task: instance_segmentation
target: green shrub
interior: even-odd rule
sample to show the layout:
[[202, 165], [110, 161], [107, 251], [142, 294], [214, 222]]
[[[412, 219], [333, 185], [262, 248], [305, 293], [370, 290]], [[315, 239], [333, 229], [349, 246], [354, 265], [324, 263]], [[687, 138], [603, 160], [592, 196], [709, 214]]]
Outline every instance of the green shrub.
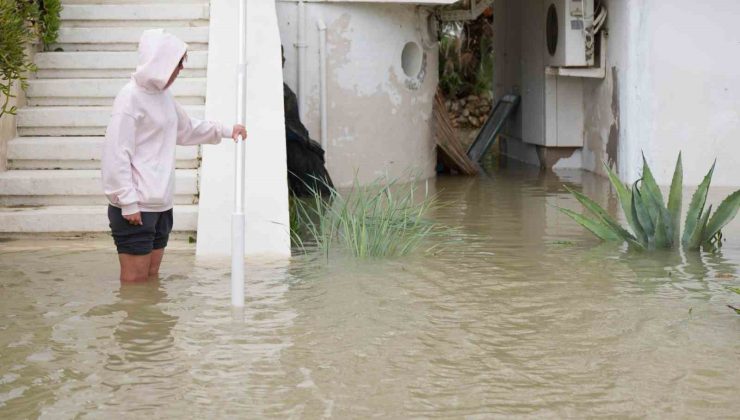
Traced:
[[59, 27], [59, 16], [62, 7], [59, 0], [0, 0], [0, 92], [3, 96], [0, 117], [6, 113], [12, 114], [16, 113], [16, 108], [10, 105], [13, 84], [19, 82], [22, 89], [27, 89], [26, 73], [37, 70], [26, 53], [26, 47], [29, 43], [40, 40], [45, 47], [56, 41]]
[[623, 184], [611, 168], [604, 162], [608, 176], [616, 191], [631, 232], [621, 226], [601, 207], [583, 194], [566, 187], [569, 192], [596, 217], [593, 219], [564, 208], [559, 209], [601, 239], [607, 241], [625, 241], [638, 249], [667, 249], [677, 247], [680, 242], [685, 250], [697, 250], [702, 247], [711, 250], [722, 246], [722, 229], [736, 216], [740, 206], [740, 190], [729, 195], [717, 208], [712, 215], [712, 205], [706, 207], [706, 200], [715, 165], [713, 165], [693, 195], [689, 207], [685, 222], [683, 235], [681, 235], [680, 219], [682, 204], [683, 175], [681, 154], [679, 154], [672, 180], [667, 205], [647, 163], [643, 156], [643, 168], [642, 177], [631, 186]]
[[377, 181], [368, 186], [360, 186], [356, 179], [352, 189], [343, 195], [331, 187], [330, 197], [323, 197], [317, 192], [307, 199], [293, 198], [291, 202], [291, 235], [295, 244], [302, 248], [311, 247], [318, 249], [328, 257], [330, 249], [336, 245], [358, 258], [400, 256], [406, 255], [418, 247], [424, 239], [441, 232], [441, 226], [424, 218], [425, 214], [436, 205], [436, 197], [425, 195], [419, 196], [413, 183], [400, 186], [397, 181], [383, 182]]
[[460, 98], [473, 94], [478, 95], [492, 91], [493, 80], [493, 42], [492, 23], [489, 17], [482, 15], [477, 20], [462, 22], [443, 22], [440, 32], [439, 57], [439, 81], [440, 87], [445, 96], [451, 99]]

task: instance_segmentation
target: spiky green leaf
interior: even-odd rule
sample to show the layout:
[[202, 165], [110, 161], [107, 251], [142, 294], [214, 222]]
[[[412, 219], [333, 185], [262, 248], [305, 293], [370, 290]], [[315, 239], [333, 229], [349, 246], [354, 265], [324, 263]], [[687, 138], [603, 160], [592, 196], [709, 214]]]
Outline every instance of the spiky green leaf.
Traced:
[[735, 218], [740, 208], [740, 190], [733, 193], [723, 200], [714, 213], [708, 223], [705, 231], [703, 241], [708, 241], [718, 233], [725, 226], [732, 220]]
[[670, 214], [664, 203], [663, 195], [643, 155], [643, 173], [641, 193], [643, 201], [646, 205], [652, 221], [655, 227], [655, 246], [659, 248], [671, 248], [673, 240], [673, 228]]
[[[669, 225], [670, 223], [669, 217], [667, 211], [663, 212], [661, 208], [657, 208], [656, 218], [655, 235], [654, 242], [656, 248], [671, 248], [672, 244], [672, 231]], [[656, 208], [658, 203], [653, 203]]]
[[661, 206], [665, 206], [664, 201], [661, 190], [658, 186], [647, 162], [643, 154], [643, 175], [642, 173], [643, 188], [647, 190], [652, 196], [654, 196], [657, 202]]
[[704, 234], [706, 227], [712, 208], [711, 204], [704, 213], [700, 216], [693, 233], [684, 244], [684, 248], [688, 250], [698, 250], [701, 245], [703, 241]]
[[674, 172], [669, 193], [668, 206], [668, 210], [670, 217], [673, 230], [673, 243], [678, 245], [680, 238], [680, 218], [682, 207], [683, 170], [682, 169], [682, 154], [679, 153]]
[[616, 190], [618, 198], [626, 219], [636, 238], [641, 242], [646, 241], [646, 236], [639, 223], [633, 215], [632, 208], [632, 193], [628, 186], [621, 182], [621, 181], [617, 175], [609, 166], [605, 161], [603, 164], [608, 175], [610, 181]]
[[636, 239], [632, 234], [619, 225], [619, 223], [610, 216], [602, 207], [582, 193], [574, 190], [566, 186], [565, 188], [583, 205], [603, 223], [608, 226], [624, 240], [630, 240], [635, 241]]
[[639, 229], [641, 235], [637, 237], [643, 247], [648, 248], [649, 246], [649, 239], [644, 227], [640, 223], [639, 218], [637, 213], [637, 209], [638, 203], [636, 203], [635, 196], [639, 194], [635, 186], [631, 190], [631, 195], [630, 210], [632, 218]]
[[605, 224], [599, 221], [593, 220], [571, 210], [563, 208], [559, 208], [559, 210], [570, 217], [579, 224], [588, 230], [600, 239], [606, 241], [617, 241], [622, 239], [615, 231]]
[[696, 236], [697, 230], [701, 230], [703, 226], [699, 228], [698, 223], [703, 212], [709, 187], [710, 185], [716, 163], [715, 161], [707, 174], [694, 193], [690, 202], [686, 218], [682, 238], [683, 245], [689, 249], [693, 248], [688, 246], [688, 245], [692, 237]]
[[647, 206], [644, 202], [642, 195], [637, 187], [637, 183], [635, 183], [632, 188], [633, 206], [633, 211], [646, 236], [646, 247], [650, 249], [654, 248], [655, 240], [654, 238], [655, 234], [655, 226], [649, 214]]

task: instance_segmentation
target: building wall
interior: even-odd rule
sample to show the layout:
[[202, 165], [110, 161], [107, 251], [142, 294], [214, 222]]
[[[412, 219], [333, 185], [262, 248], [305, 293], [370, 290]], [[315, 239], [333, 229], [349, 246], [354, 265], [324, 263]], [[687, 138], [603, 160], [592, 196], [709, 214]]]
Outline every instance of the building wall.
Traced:
[[[432, 130], [432, 105], [437, 83], [437, 45], [425, 42], [431, 48], [424, 48], [421, 30], [424, 12], [415, 5], [311, 2], [305, 4], [307, 56], [304, 79], [306, 84], [302, 115], [311, 137], [319, 141], [320, 135], [319, 35], [316, 24], [320, 19], [327, 25], [327, 63], [328, 125], [327, 166], [336, 185], [349, 186], [357, 175], [361, 182], [368, 182], [381, 176], [404, 177], [410, 174], [424, 178], [434, 176], [435, 146]], [[286, 58], [284, 73], [285, 82], [295, 91], [297, 78], [297, 1], [278, 1], [278, 14], [281, 36]], [[402, 68], [402, 52], [407, 42], [416, 42], [424, 51], [425, 61], [422, 73], [416, 77], [408, 77]]]
[[630, 115], [635, 126], [625, 146], [625, 153], [630, 161], [628, 174], [632, 180], [637, 177], [636, 163], [640, 149], [644, 150], [660, 182], [669, 183], [678, 149], [684, 153], [684, 180], [690, 184], [698, 184], [714, 160], [719, 159], [713, 180], [714, 185], [740, 186], [740, 83], [740, 26], [737, 21], [740, 11], [740, 2], [732, 0], [716, 0], [710, 3], [685, 0], [646, 1], [633, 25], [641, 36], [637, 41], [636, 50], [629, 55], [636, 57], [633, 82], [638, 88], [635, 100], [636, 109]]
[[[718, 0], [710, 4], [686, 0], [605, 0], [609, 9], [607, 45], [607, 74], [604, 80], [582, 79], [584, 148], [580, 151], [580, 164], [585, 169], [602, 173], [601, 161], [616, 165], [624, 181], [634, 181], [640, 177], [642, 151], [652, 166], [658, 181], [663, 184], [669, 184], [678, 151], [682, 149], [684, 158], [684, 180], [686, 185], [698, 184], [716, 157], [718, 162], [713, 185], [740, 186], [740, 167], [737, 163], [740, 150], [740, 95], [740, 27], [734, 20], [740, 13], [740, 3], [732, 0]], [[506, 9], [535, 7], [542, 0], [496, 0], [496, 35], [508, 39], [522, 37], [521, 87], [530, 86], [541, 69], [540, 64], [526, 59], [526, 54], [542, 54], [544, 42], [529, 43], [525, 40], [540, 37], [535, 31], [544, 24], [526, 23], [526, 15], [542, 21], [535, 13], [521, 13], [521, 25], [502, 24], [500, 17], [513, 14]], [[524, 125], [543, 114], [538, 105], [522, 107]], [[515, 148], [522, 157], [532, 150], [525, 133], [518, 136], [525, 140]], [[496, 59], [496, 72], [509, 72], [513, 66]], [[502, 91], [513, 88], [513, 82], [507, 82], [498, 87]], [[507, 134], [517, 138], [517, 129], [510, 129]]]
[[[246, 254], [255, 257], [280, 258], [290, 255], [289, 217], [286, 161], [279, 34], [274, 0], [248, 1], [247, 18], [247, 84], [246, 124], [249, 136], [246, 142], [245, 179]], [[198, 215], [198, 236], [196, 254], [200, 257], [226, 256], [231, 254], [231, 224], [234, 201], [235, 147], [233, 141], [225, 140], [218, 145], [206, 145], [202, 147], [202, 164], [200, 170], [200, 197]], [[238, 46], [238, 2], [230, 0], [211, 0], [207, 81], [206, 118], [228, 124], [236, 123]]]

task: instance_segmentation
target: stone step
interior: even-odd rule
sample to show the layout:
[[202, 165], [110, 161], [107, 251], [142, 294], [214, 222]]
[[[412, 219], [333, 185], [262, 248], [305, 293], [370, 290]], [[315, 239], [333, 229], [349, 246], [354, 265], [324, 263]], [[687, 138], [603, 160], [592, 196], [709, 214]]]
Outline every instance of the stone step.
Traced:
[[[109, 231], [109, 222], [107, 216], [107, 205], [75, 206], [71, 205], [34, 207], [0, 207], [0, 232], [7, 233], [15, 233], [32, 232], [36, 233], [91, 232], [104, 232]], [[197, 219], [198, 205], [175, 205], [174, 210], [174, 222], [173, 231], [184, 232], [194, 232], [197, 228]]]
[[[139, 39], [143, 31], [152, 27], [62, 27], [59, 31], [57, 42], [50, 47], [53, 52], [59, 49], [65, 51], [136, 51]], [[209, 26], [197, 26], [193, 27], [171, 27], [166, 30], [187, 43], [189, 51], [207, 50], [209, 31]]]
[[[8, 165], [9, 169], [99, 169], [104, 137], [19, 137], [9, 141], [7, 151]], [[176, 162], [177, 168], [198, 168], [198, 147], [190, 146], [177, 146], [176, 151]]]
[[154, 21], [177, 20], [183, 21], [198, 20], [207, 20], [209, 16], [209, 5], [202, 3], [174, 3], [172, 4], [68, 4], [63, 7], [60, 15], [61, 21]]
[[[102, 190], [100, 170], [11, 170], [0, 173], [0, 206], [39, 205], [82, 205], [103, 204], [107, 202]], [[175, 203], [192, 204], [197, 202], [197, 170], [191, 169], [181, 169], [176, 171]]]
[[[28, 81], [28, 88], [26, 93], [28, 106], [76, 106], [103, 105], [110, 106], [119, 91], [130, 79], [118, 78], [120, 79], [36, 79]], [[180, 104], [202, 105], [205, 103], [206, 85], [206, 78], [178, 78], [170, 89]]]
[[[39, 70], [35, 74], [38, 79], [57, 78], [128, 78], [134, 71], [138, 62], [138, 53], [133, 51], [117, 52], [87, 51], [79, 52], [43, 52], [35, 54], [34, 61]], [[207, 51], [192, 51], [188, 55], [184, 70], [180, 72], [180, 77], [186, 78], [193, 77], [205, 77], [207, 62]]]
[[[24, 108], [17, 110], [17, 124], [19, 136], [100, 136], [105, 134], [105, 130], [110, 118], [111, 108], [104, 106], [38, 106]], [[190, 116], [203, 119], [204, 114], [204, 106], [185, 105], [184, 107]]]

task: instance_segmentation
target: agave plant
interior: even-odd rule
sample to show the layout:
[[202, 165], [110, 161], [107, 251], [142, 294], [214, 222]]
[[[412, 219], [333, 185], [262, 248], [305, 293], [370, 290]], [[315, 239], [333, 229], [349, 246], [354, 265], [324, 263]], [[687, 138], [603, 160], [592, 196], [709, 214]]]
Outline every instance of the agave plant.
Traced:
[[631, 186], [622, 183], [612, 169], [604, 162], [609, 179], [614, 187], [630, 230], [623, 227], [599, 205], [580, 192], [565, 187], [596, 218], [592, 218], [561, 207], [561, 211], [604, 241], [625, 241], [636, 248], [649, 250], [674, 248], [681, 244], [685, 250], [714, 249], [721, 246], [722, 236], [721, 230], [736, 216], [740, 206], [740, 190], [734, 192], [721, 203], [712, 215], [712, 205], [705, 208], [707, 196], [716, 162], [711, 168], [693, 195], [687, 213], [682, 236], [680, 229], [680, 218], [682, 206], [683, 175], [681, 154], [679, 153], [671, 185], [667, 204], [665, 204], [663, 196], [644, 157], [642, 177]]

